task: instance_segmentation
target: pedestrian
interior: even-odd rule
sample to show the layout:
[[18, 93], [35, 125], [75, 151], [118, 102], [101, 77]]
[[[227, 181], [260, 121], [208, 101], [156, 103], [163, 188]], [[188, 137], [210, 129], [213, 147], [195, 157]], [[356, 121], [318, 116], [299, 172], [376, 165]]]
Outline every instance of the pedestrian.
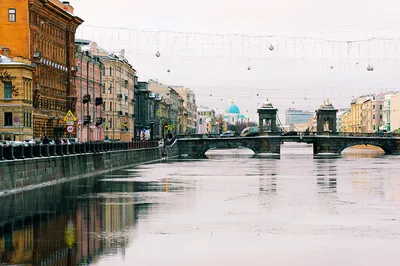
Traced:
[[42, 143], [44, 145], [48, 145], [49, 144], [49, 140], [47, 136], [44, 136]]

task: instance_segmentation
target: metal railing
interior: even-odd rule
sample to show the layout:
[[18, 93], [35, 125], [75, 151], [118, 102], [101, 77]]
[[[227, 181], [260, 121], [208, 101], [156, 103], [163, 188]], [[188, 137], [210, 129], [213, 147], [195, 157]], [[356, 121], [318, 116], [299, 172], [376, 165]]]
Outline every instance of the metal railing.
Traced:
[[75, 144], [51, 145], [43, 145], [21, 146], [0, 146], [0, 160], [9, 160], [33, 158], [48, 157], [70, 155], [78, 154], [95, 153], [119, 151], [126, 150], [147, 149], [159, 147], [159, 141], [141, 141], [139, 142], [95, 142]]
[[[246, 138], [251, 137], [274, 136], [284, 136], [288, 137], [303, 136], [328, 136], [349, 137], [370, 137], [372, 138], [377, 137], [396, 138], [400, 138], [400, 134], [379, 132], [371, 133], [347, 132], [303, 132], [288, 131], [290, 132], [265, 132], [260, 135], [243, 137]], [[177, 135], [176, 138], [178, 139], [201, 138], [199, 139], [212, 138], [220, 138], [220, 135], [216, 134], [192, 134], [188, 135]], [[234, 138], [238, 137], [240, 136], [235, 135]]]

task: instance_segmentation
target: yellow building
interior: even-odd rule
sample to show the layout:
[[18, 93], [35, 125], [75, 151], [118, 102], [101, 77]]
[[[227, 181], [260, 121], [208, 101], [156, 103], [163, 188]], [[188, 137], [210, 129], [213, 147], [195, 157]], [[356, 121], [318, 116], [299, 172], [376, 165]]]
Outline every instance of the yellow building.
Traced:
[[32, 79], [34, 67], [30, 63], [30, 62], [21, 58], [17, 58], [11, 59], [5, 56], [0, 55], [0, 139], [18, 140], [33, 139], [32, 118]]
[[351, 111], [352, 110], [346, 110], [348, 111], [344, 111], [339, 117], [339, 131], [342, 132], [352, 132], [352, 128], [350, 123]]

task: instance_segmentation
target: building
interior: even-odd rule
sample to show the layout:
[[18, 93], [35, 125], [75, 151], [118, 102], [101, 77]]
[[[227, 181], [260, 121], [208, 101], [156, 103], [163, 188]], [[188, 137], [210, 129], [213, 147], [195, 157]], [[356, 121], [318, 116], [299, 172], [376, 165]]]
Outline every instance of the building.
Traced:
[[125, 52], [123, 49], [118, 53], [108, 54], [108, 52], [98, 46], [96, 43], [92, 42], [89, 46], [89, 51], [94, 55], [99, 57], [104, 66], [102, 81], [102, 96], [103, 106], [102, 113], [104, 136], [105, 139], [126, 141], [131, 141], [134, 137], [135, 115], [134, 110], [135, 96], [134, 92], [135, 86], [138, 86], [136, 75], [136, 71], [125, 57]]
[[342, 109], [338, 111], [337, 116], [337, 128], [339, 132], [351, 132], [350, 119], [351, 113], [351, 109], [347, 108], [348, 109]]
[[77, 137], [80, 142], [87, 142], [101, 140], [105, 139], [104, 138], [102, 123], [103, 125], [103, 104], [102, 91], [104, 90], [102, 80], [103, 76], [104, 66], [99, 57], [94, 55], [90, 50], [90, 41], [77, 40], [77, 43], [75, 55], [75, 65], [77, 69], [75, 77], [75, 84], [77, 100], [75, 115], [78, 121], [76, 127], [77, 133]]
[[196, 134], [197, 132], [197, 108], [195, 95], [193, 91], [191, 89], [180, 86], [174, 86], [173, 88], [177, 91], [182, 98], [183, 100], [183, 112], [182, 127], [183, 127], [181, 131], [185, 134]]
[[390, 121], [391, 115], [391, 97], [396, 93], [391, 93], [384, 96], [383, 104], [382, 117], [383, 115], [382, 122], [382, 126], [380, 129], [380, 130], [390, 132], [391, 130], [391, 125]]
[[[28, 60], [24, 60], [16, 57], [13, 59], [0, 55], [0, 139], [3, 140], [7, 139], [20, 141], [33, 138], [32, 115], [32, 95], [33, 73], [34, 68]], [[21, 59], [21, 62], [16, 61]]]
[[158, 108], [157, 103], [161, 101], [161, 97], [159, 95], [149, 91], [148, 86], [148, 82], [138, 82], [139, 86], [135, 90], [135, 100], [136, 98], [135, 107], [135, 139], [138, 140], [140, 139], [141, 131], [145, 129], [146, 130], [150, 130], [150, 135], [152, 139], [160, 137], [159, 134], [159, 119], [156, 119], [156, 108]]
[[215, 111], [204, 106], [199, 106], [197, 109], [198, 114], [197, 131], [198, 134], [216, 134], [218, 131], [216, 127], [216, 122]]
[[230, 104], [226, 109], [223, 118], [227, 124], [233, 124], [231, 125], [241, 124], [245, 123], [246, 119], [244, 115], [240, 113], [240, 111], [239, 107], [235, 104], [234, 103], [233, 98], [230, 102]]
[[162, 84], [155, 80], [148, 80], [148, 89], [152, 92], [158, 94], [162, 99], [161, 103], [156, 111], [161, 116], [157, 116], [163, 118], [160, 125], [160, 131], [161, 135], [165, 138], [168, 134], [175, 135], [181, 133], [182, 128], [180, 128], [180, 124], [182, 117], [180, 117], [180, 111], [182, 107], [183, 99], [179, 94], [173, 87], [166, 85]]
[[390, 124], [391, 132], [394, 132], [399, 133], [400, 129], [400, 93], [398, 93], [393, 95], [392, 95], [390, 99]]
[[285, 123], [286, 125], [290, 125], [305, 124], [309, 122], [310, 118], [311, 118], [313, 117], [313, 113], [308, 111], [293, 109], [295, 108], [289, 108], [285, 113]]
[[2, 22], [0, 28], [0, 45], [2, 53], [12, 58], [19, 57], [30, 60], [36, 67], [33, 78], [33, 98], [33, 136], [39, 138], [45, 135], [57, 138], [65, 135], [66, 124], [63, 119], [69, 109], [75, 112], [76, 96], [73, 80], [74, 52], [75, 30], [84, 21], [73, 14], [74, 10], [67, 1], [61, 2], [57, 0], [0, 0], [0, 14], [9, 14]]

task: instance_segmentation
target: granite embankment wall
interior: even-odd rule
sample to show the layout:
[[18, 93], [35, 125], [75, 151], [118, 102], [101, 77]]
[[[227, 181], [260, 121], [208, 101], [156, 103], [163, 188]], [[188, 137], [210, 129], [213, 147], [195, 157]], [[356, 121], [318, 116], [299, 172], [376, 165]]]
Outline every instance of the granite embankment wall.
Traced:
[[178, 155], [178, 151], [177, 144], [175, 143], [169, 147], [160, 147], [140, 149], [114, 150], [115, 151], [94, 152], [45, 157], [8, 160], [0, 161], [0, 195], [33, 188], [43, 185], [67, 181], [73, 179], [97, 175], [110, 171], [133, 166], [137, 164], [154, 162], [166, 157], [172, 158]]

